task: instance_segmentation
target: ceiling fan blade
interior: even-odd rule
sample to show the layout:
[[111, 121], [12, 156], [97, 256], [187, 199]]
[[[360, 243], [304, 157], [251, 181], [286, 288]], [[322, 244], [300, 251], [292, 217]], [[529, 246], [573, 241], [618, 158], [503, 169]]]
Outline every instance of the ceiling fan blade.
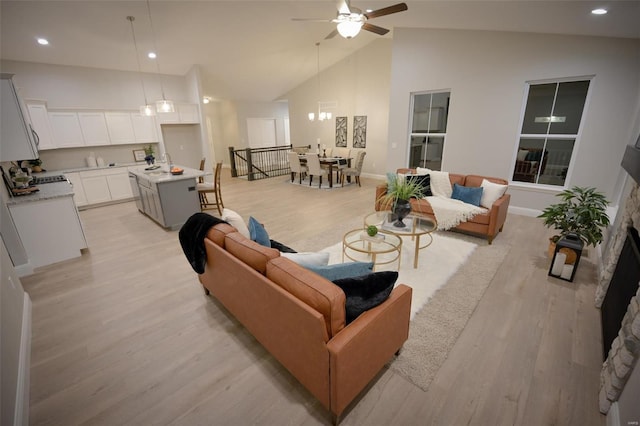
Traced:
[[351, 12], [350, 6], [349, 4], [349, 0], [337, 0], [337, 5], [338, 13], [341, 14], [350, 14]]
[[331, 38], [335, 37], [338, 33], [337, 29], [335, 29], [325, 37], [325, 40], [331, 39]]
[[297, 21], [316, 22], [332, 22], [335, 20], [331, 19], [325, 19], [307, 18], [291, 18], [292, 21]]
[[374, 25], [373, 25], [367, 22], [366, 22], [362, 25], [361, 29], [369, 31], [380, 35], [384, 35], [388, 33], [389, 31], [390, 30]]
[[399, 12], [408, 10], [408, 6], [404, 3], [399, 3], [394, 5], [362, 14], [368, 19], [370, 19], [391, 14]]

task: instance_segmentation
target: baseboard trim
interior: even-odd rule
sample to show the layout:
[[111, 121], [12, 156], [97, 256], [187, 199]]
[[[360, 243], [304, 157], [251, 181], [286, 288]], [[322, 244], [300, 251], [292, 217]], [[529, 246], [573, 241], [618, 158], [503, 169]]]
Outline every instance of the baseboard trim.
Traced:
[[541, 214], [541, 211], [536, 209], [527, 208], [514, 206], [510, 205], [507, 211], [511, 214], [522, 215], [520, 216], [536, 217]]
[[27, 264], [18, 265], [14, 265], [14, 268], [18, 277], [22, 277], [33, 274], [34, 270], [34, 269], [30, 262], [25, 263]]
[[31, 346], [32, 314], [32, 304], [29, 295], [25, 292], [24, 297], [20, 347], [18, 371], [16, 391], [16, 401], [14, 409], [14, 425], [29, 425], [29, 404], [30, 382], [30, 362]]

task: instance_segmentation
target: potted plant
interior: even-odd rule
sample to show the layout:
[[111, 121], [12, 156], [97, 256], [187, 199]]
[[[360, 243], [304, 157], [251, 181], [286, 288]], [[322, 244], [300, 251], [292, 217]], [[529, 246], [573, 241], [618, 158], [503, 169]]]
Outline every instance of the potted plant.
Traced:
[[149, 146], [144, 147], [145, 155], [145, 160], [149, 165], [154, 164], [155, 157], [154, 156], [154, 149], [152, 144], [147, 145]]
[[394, 173], [387, 173], [387, 192], [379, 198], [382, 206], [391, 210], [392, 214], [393, 225], [397, 227], [406, 227], [402, 220], [410, 213], [411, 209], [410, 198], [424, 198], [424, 187], [418, 182], [414, 180], [409, 180], [399, 176]]
[[604, 196], [593, 188], [586, 188], [575, 186], [555, 195], [563, 200], [559, 203], [550, 205], [542, 211], [538, 218], [542, 218], [545, 226], [556, 229], [559, 233], [550, 238], [550, 253], [553, 253], [556, 241], [571, 232], [576, 233], [585, 244], [595, 246], [603, 240], [603, 231], [610, 222], [606, 210], [609, 203]]

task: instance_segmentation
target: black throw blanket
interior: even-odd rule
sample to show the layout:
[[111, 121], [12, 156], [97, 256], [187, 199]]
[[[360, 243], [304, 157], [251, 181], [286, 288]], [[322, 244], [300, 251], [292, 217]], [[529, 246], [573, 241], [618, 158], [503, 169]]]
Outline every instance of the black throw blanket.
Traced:
[[210, 228], [220, 223], [228, 223], [228, 222], [205, 213], [196, 213], [189, 217], [179, 231], [179, 240], [184, 253], [195, 272], [202, 275], [205, 271], [206, 259], [206, 252], [204, 244], [204, 240]]

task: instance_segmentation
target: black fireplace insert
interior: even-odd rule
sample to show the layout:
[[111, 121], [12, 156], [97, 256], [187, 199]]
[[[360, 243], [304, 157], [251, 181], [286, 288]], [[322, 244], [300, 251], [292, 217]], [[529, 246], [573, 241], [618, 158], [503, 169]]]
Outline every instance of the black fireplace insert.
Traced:
[[640, 279], [640, 238], [636, 229], [631, 226], [627, 232], [626, 239], [601, 308], [601, 316], [603, 347], [603, 360], [607, 358], [611, 346], [621, 327], [623, 318], [632, 299], [638, 290]]

